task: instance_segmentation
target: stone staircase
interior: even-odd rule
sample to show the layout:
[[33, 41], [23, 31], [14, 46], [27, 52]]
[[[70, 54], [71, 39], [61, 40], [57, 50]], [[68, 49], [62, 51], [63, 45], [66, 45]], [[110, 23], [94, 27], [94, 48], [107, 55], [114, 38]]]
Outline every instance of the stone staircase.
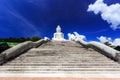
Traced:
[[60, 73], [65, 74], [81, 75], [86, 74], [114, 74], [114, 75], [120, 73], [120, 64], [110, 59], [98, 52], [90, 48], [89, 49], [85, 48], [78, 44], [74, 42], [70, 41], [56, 42], [58, 41], [51, 41], [49, 42], [44, 44], [37, 48], [34, 48], [26, 52], [15, 59], [4, 64], [5, 65], [0, 66], [0, 73], [15, 73], [13, 74], [20, 73], [34, 73], [45, 74], [47, 73], [52, 74], [56, 74]]

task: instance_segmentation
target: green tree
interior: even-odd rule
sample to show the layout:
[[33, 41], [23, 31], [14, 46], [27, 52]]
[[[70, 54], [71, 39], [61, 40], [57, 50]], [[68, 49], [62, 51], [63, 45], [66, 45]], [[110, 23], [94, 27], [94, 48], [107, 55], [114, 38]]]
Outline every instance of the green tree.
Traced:
[[119, 51], [120, 51], [120, 46], [118, 46], [113, 49], [115, 49]]
[[108, 46], [111, 46], [111, 44], [112, 43], [108, 42], [103, 43]]
[[31, 41], [37, 41], [41, 39], [39, 36], [33, 36], [31, 39]]

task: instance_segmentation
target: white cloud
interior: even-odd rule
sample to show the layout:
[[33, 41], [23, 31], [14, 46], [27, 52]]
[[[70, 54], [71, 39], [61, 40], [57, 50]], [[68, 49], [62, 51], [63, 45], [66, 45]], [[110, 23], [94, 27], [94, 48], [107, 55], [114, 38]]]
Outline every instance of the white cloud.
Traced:
[[99, 39], [101, 43], [109, 42], [113, 39], [109, 38], [103, 36], [97, 37], [98, 41]]
[[107, 21], [110, 25], [111, 23], [111, 28], [115, 30], [119, 28], [120, 28], [120, 4], [119, 3], [113, 4], [109, 6], [103, 2], [105, 0], [97, 0], [94, 4], [90, 4], [88, 10], [86, 11], [92, 11], [96, 14], [99, 14], [100, 13], [103, 20]]
[[117, 38], [113, 40], [109, 37], [101, 36], [96, 38], [102, 43], [108, 42], [115, 46], [120, 46], [120, 38]]
[[119, 46], [120, 46], [120, 38], [116, 38], [113, 42], [114, 45]]
[[85, 40], [86, 38], [86, 36], [82, 35], [78, 34], [80, 33], [74, 32], [74, 34], [68, 33], [69, 40], [81, 40], [79, 39]]

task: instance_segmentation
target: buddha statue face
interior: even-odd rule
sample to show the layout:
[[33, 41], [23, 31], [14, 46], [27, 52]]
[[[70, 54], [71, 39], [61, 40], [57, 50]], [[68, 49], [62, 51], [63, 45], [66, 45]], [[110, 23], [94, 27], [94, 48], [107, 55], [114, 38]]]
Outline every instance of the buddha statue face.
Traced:
[[56, 30], [57, 33], [60, 33], [61, 32], [61, 28], [58, 24], [58, 26]]

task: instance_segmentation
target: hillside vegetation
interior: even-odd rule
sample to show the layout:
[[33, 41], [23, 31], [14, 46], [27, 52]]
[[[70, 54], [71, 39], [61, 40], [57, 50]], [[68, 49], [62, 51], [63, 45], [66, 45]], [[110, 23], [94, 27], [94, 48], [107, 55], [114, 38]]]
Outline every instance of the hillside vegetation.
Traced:
[[40, 40], [41, 38], [37, 36], [33, 36], [32, 38], [11, 38], [13, 37], [9, 38], [0, 38], [0, 53], [6, 50], [7, 49], [8, 49], [17, 45], [23, 42], [28, 41], [33, 41], [34, 42]]

